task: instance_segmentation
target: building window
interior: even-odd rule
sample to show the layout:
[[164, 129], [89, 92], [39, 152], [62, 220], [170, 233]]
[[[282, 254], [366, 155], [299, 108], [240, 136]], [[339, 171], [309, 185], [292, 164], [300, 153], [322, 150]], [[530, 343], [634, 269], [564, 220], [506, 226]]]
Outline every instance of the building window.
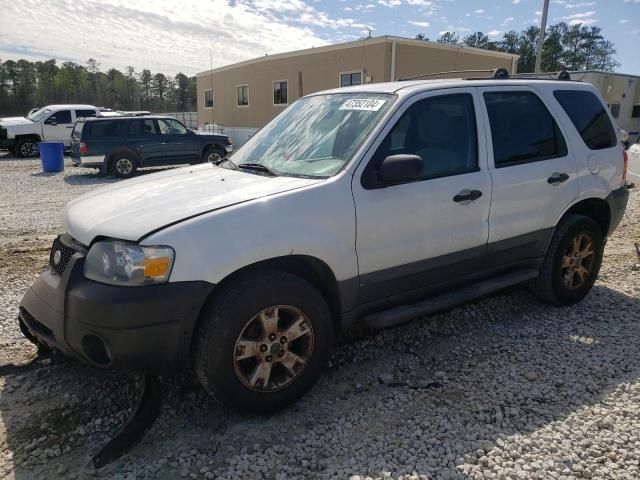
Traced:
[[273, 84], [273, 101], [274, 105], [286, 105], [288, 102], [288, 80], [282, 80], [280, 81], [275, 81]]
[[618, 118], [620, 113], [620, 104], [611, 104], [611, 108], [610, 106], [612, 116], [615, 118]]
[[248, 89], [248, 85], [240, 85], [236, 87], [237, 95], [237, 106], [239, 107], [244, 106], [248, 106], [249, 104]]
[[214, 104], [214, 99], [213, 90], [209, 89], [204, 91], [204, 98], [205, 108], [213, 108]]
[[355, 85], [362, 85], [362, 71], [354, 71], [352, 72], [340, 72], [340, 87], [343, 87]]
[[640, 104], [636, 105], [634, 105], [632, 111], [632, 118], [636, 118], [640, 117]]

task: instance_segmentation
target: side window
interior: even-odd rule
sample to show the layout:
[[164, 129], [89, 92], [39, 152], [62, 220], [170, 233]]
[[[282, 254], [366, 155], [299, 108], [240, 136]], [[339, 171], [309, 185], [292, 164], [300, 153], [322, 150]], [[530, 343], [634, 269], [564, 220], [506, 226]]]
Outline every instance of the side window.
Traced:
[[589, 91], [575, 90], [555, 90], [554, 96], [567, 114], [589, 149], [596, 150], [610, 148], [616, 146], [617, 141], [614, 129], [609, 117], [606, 112], [605, 108], [596, 95]]
[[498, 168], [561, 157], [567, 154], [566, 143], [554, 119], [540, 99], [533, 92], [519, 91], [507, 92], [485, 92], [484, 97], [488, 113], [491, 131], [495, 167]]
[[158, 121], [161, 134], [167, 134], [178, 135], [187, 133], [187, 128], [175, 119], [162, 119]]
[[94, 138], [99, 137], [113, 137], [118, 136], [120, 129], [121, 122], [114, 120], [102, 121], [87, 122], [90, 127], [89, 136]]
[[143, 120], [134, 120], [129, 122], [128, 130], [127, 132], [129, 136], [151, 135], [155, 135], [158, 133], [154, 122], [152, 119], [145, 119]]
[[96, 112], [93, 110], [75, 110], [76, 118], [96, 117]]
[[71, 110], [62, 110], [64, 111], [59, 111], [53, 114], [47, 119], [45, 123], [50, 124], [55, 124], [59, 125], [64, 124], [68, 124], [72, 123], [71, 116]]
[[420, 100], [407, 109], [383, 141], [373, 158], [369, 168], [377, 169], [387, 155], [410, 154], [421, 156], [425, 162], [425, 169], [423, 179], [427, 179], [462, 174], [477, 170], [477, 132], [473, 99], [470, 94], [452, 94]]

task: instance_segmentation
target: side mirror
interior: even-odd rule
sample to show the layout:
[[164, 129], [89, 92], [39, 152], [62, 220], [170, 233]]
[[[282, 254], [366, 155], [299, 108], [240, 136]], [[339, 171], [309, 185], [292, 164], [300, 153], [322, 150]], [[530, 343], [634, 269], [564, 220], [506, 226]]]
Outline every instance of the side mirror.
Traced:
[[195, 132], [191, 129], [187, 129], [187, 134], [190, 135], [195, 135]]
[[386, 157], [381, 164], [378, 174], [378, 180], [383, 185], [391, 185], [418, 180], [422, 175], [424, 171], [424, 161], [421, 156], [415, 155], [400, 154]]
[[57, 125], [57, 122], [55, 118], [50, 118], [46, 120], [45, 124], [55, 126]]

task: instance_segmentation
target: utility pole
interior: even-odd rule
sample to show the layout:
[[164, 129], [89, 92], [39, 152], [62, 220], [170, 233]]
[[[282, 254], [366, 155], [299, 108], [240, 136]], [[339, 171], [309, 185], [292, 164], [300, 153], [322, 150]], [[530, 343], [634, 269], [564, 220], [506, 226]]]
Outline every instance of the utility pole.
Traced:
[[535, 73], [539, 73], [540, 71], [541, 58], [543, 47], [546, 26], [549, 3], [549, 0], [544, 0], [544, 2], [541, 19], [540, 32], [537, 48], [536, 56], [535, 69]]
[[[213, 57], [212, 50], [210, 47], [210, 82], [211, 90], [212, 106], [211, 111], [212, 133], [215, 133], [215, 113], [214, 115], [215, 101], [213, 87], [214, 84], [213, 79]], [[205, 106], [206, 108], [206, 103]]]

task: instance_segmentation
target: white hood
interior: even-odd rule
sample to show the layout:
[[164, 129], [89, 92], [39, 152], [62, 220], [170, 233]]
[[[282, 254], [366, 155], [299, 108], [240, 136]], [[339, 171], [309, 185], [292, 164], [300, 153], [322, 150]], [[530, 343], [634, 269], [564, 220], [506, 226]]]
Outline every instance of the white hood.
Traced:
[[34, 123], [25, 117], [6, 117], [4, 118], [0, 118], [0, 126], [19, 125], [31, 125]]
[[86, 246], [96, 237], [101, 236], [136, 241], [150, 232], [197, 215], [254, 199], [317, 183], [321, 180], [286, 177], [270, 177], [220, 168], [210, 163], [194, 167], [180, 168], [161, 173], [150, 174], [97, 189], [71, 202], [65, 209], [64, 222], [67, 233]]

